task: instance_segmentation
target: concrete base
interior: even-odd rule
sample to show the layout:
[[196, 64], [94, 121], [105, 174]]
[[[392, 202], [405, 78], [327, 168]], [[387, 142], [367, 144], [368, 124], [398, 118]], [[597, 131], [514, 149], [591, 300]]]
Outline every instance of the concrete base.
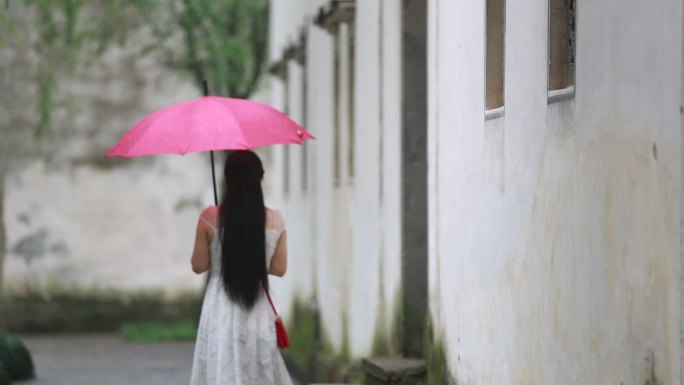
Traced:
[[362, 360], [362, 367], [366, 375], [366, 385], [422, 385], [426, 384], [426, 362], [422, 359], [396, 358], [383, 357], [371, 358]]

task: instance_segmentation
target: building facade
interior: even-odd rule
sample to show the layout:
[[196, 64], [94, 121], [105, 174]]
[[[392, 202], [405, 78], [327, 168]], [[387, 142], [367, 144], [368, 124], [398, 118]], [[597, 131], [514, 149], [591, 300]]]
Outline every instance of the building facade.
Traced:
[[317, 139], [300, 147], [274, 147], [272, 155], [273, 186], [271, 200], [282, 209], [288, 223], [291, 266], [288, 278], [273, 284], [284, 302], [296, 300], [314, 304], [319, 308], [323, 337], [335, 350], [348, 352], [354, 357], [399, 351], [400, 347], [393, 333], [398, 331], [401, 308], [401, 250], [400, 107], [400, 64], [401, 2], [360, 1], [273, 1], [271, 7], [271, 57], [272, 61], [271, 102], [307, 128]]
[[459, 1], [431, 0], [429, 4], [429, 47], [430, 293], [431, 315], [445, 350], [451, 376], [460, 383], [637, 383], [681, 383], [681, 333], [682, 267], [681, 263], [682, 133], [682, 3], [677, 1], [649, 2], [527, 0], [523, 1]]
[[282, 305], [301, 300], [319, 309], [322, 333], [335, 350], [357, 358], [378, 355], [422, 356], [430, 360], [430, 383], [491, 384], [589, 383], [648, 384], [682, 382], [682, 183], [684, 12], [681, 2], [542, 0], [315, 1], [273, 0], [271, 11], [271, 101], [309, 129], [318, 139], [301, 147], [274, 149], [272, 201], [284, 210], [291, 239], [291, 276], [274, 283]]

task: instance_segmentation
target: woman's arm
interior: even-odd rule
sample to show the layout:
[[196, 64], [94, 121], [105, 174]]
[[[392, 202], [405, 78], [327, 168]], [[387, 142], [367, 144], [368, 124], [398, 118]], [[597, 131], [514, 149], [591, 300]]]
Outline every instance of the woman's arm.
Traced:
[[210, 266], [210, 244], [213, 231], [201, 216], [197, 225], [195, 242], [193, 252], [191, 259], [192, 270], [197, 274], [200, 274], [208, 270]]
[[272, 258], [268, 272], [269, 274], [281, 277], [286, 273], [287, 267], [287, 235], [286, 230], [283, 230], [280, 235], [279, 239], [277, 243], [273, 258]]

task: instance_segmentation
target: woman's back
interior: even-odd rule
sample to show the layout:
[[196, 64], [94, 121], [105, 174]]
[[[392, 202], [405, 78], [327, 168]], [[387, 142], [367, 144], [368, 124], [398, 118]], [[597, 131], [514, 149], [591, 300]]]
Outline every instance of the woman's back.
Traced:
[[225, 191], [220, 207], [212, 206], [203, 211], [198, 222], [194, 247], [191, 261], [194, 273], [210, 271], [198, 329], [191, 379], [191, 385], [282, 385], [290, 385], [291, 381], [277, 346], [275, 323], [276, 317], [269, 305], [264, 292], [268, 287], [268, 274], [283, 276], [287, 266], [287, 233], [280, 213], [265, 207], [261, 186], [264, 170], [259, 157], [251, 151], [234, 151], [227, 158], [224, 169]]
[[[280, 237], [285, 228], [284, 221], [280, 211], [266, 208], [265, 233], [265, 252], [265, 260], [266, 266], [270, 266], [276, 248]], [[211, 255], [212, 277], [217, 274], [220, 276], [221, 262], [221, 246], [218, 219], [218, 215], [214, 213], [209, 215], [210, 211], [218, 212], [218, 208], [214, 206], [205, 210], [200, 219], [204, 221], [211, 227], [214, 233], [211, 242]]]
[[[201, 217], [214, 231], [210, 244], [211, 264], [210, 276], [205, 295], [197, 337], [191, 385], [244, 384], [292, 384], [276, 345], [276, 337], [274, 324], [275, 316], [264, 294], [259, 295], [252, 308], [247, 309], [241, 304], [230, 299], [225, 290], [221, 273], [221, 243], [217, 215], [208, 208]], [[285, 228], [283, 219], [278, 211], [266, 209], [265, 247], [264, 261], [267, 267], [271, 264], [278, 242]]]

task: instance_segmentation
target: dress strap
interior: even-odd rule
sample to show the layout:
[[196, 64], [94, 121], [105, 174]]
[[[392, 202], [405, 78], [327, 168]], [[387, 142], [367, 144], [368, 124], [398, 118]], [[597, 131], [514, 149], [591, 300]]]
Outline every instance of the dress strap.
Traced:
[[282, 232], [285, 228], [285, 224], [283, 219], [282, 214], [279, 210], [271, 210], [271, 214], [267, 224], [267, 228], [270, 229], [277, 231], [278, 233], [282, 233]]
[[203, 221], [212, 228], [212, 230], [216, 231], [216, 227], [208, 220], [202, 216], [200, 216], [200, 219]]
[[273, 311], [277, 317], [278, 315], [278, 313], [275, 307], [268, 291], [264, 286], [264, 290], [269, 301], [271, 307], [272, 307]]

